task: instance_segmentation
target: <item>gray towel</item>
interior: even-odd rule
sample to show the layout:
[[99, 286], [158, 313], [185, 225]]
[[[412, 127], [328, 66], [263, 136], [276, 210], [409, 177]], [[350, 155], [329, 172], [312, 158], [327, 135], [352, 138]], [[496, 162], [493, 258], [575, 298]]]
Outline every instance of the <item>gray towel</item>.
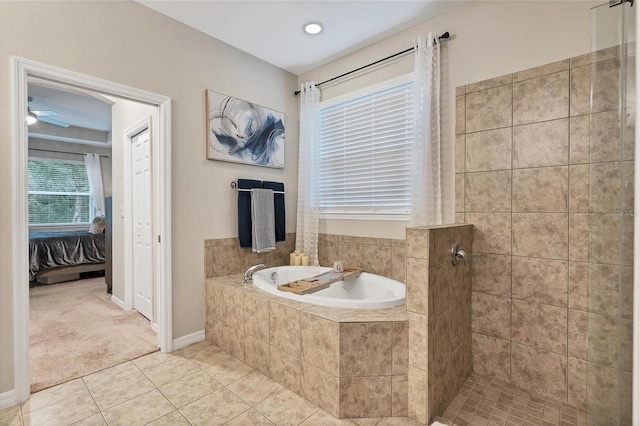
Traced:
[[275, 223], [274, 196], [273, 189], [252, 188], [251, 194], [252, 230], [252, 250], [258, 253], [267, 252], [275, 249]]

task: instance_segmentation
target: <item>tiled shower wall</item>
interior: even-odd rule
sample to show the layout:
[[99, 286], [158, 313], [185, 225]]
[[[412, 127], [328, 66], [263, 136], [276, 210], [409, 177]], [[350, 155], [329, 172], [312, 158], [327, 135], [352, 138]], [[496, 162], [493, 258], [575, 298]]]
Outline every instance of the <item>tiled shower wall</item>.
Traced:
[[[632, 216], [620, 212], [619, 199], [621, 189], [632, 189], [633, 163], [633, 143], [626, 145], [621, 154], [617, 106], [620, 63], [617, 48], [565, 60], [520, 72], [457, 88], [456, 141], [456, 221], [475, 225], [473, 263], [472, 322], [474, 371], [532, 390], [535, 394], [557, 398], [614, 416], [619, 395], [623, 404], [630, 395], [617, 393], [617, 381], [631, 380], [631, 344], [632, 232], [621, 233], [622, 224], [632, 230]], [[625, 159], [623, 170], [630, 172], [620, 178], [621, 158]], [[593, 108], [590, 112], [591, 81], [593, 77]], [[624, 255], [619, 266], [621, 241]], [[633, 126], [627, 129], [632, 143]], [[633, 196], [630, 201], [626, 208], [633, 210]]]
[[472, 225], [448, 225], [437, 227], [425, 227], [407, 228], [407, 290], [406, 305], [409, 328], [409, 372], [408, 413], [411, 418], [428, 425], [434, 417], [442, 414], [461, 388], [472, 370], [471, 345], [471, 259], [467, 257], [466, 264], [461, 261], [455, 266], [451, 263], [450, 246], [455, 241], [459, 241], [461, 249], [470, 252], [472, 248]]

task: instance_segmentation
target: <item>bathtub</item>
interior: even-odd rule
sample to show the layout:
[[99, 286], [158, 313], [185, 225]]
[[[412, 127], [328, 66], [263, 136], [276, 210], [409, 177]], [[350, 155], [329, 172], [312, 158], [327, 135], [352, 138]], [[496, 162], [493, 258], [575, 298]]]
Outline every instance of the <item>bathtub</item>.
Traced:
[[321, 306], [357, 309], [382, 309], [405, 305], [405, 285], [395, 280], [377, 275], [364, 272], [356, 278], [334, 283], [329, 287], [314, 293], [303, 295], [298, 295], [290, 292], [278, 290], [277, 286], [301, 279], [315, 276], [331, 270], [327, 267], [299, 266], [283, 266], [264, 269], [253, 274], [253, 284], [260, 289], [274, 295], [285, 298]]

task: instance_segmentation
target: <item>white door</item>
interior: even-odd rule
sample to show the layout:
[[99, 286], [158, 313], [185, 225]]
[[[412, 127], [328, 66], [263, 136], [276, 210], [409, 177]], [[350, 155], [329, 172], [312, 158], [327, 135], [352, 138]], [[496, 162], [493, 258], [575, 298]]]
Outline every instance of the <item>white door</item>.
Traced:
[[132, 208], [133, 238], [134, 247], [132, 263], [133, 267], [134, 309], [152, 321], [152, 307], [153, 297], [152, 286], [153, 280], [152, 271], [153, 257], [152, 240], [151, 171], [151, 143], [149, 135], [149, 129], [147, 128], [132, 138], [131, 154], [132, 168]]

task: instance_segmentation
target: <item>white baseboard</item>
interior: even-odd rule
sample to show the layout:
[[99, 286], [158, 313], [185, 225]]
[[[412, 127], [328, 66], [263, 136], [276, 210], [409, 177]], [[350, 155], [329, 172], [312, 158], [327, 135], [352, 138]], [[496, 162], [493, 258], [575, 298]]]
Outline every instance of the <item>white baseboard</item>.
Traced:
[[15, 391], [16, 390], [12, 390], [2, 393], [0, 393], [0, 410], [2, 410], [13, 406], [17, 404], [16, 400]]
[[199, 342], [205, 340], [205, 333], [204, 329], [199, 331], [195, 332], [181, 337], [173, 340], [173, 351], [187, 346], [191, 344]]
[[114, 295], [112, 293], [111, 300], [111, 301], [120, 307], [121, 309], [126, 310], [127, 310], [125, 307], [125, 303]]

